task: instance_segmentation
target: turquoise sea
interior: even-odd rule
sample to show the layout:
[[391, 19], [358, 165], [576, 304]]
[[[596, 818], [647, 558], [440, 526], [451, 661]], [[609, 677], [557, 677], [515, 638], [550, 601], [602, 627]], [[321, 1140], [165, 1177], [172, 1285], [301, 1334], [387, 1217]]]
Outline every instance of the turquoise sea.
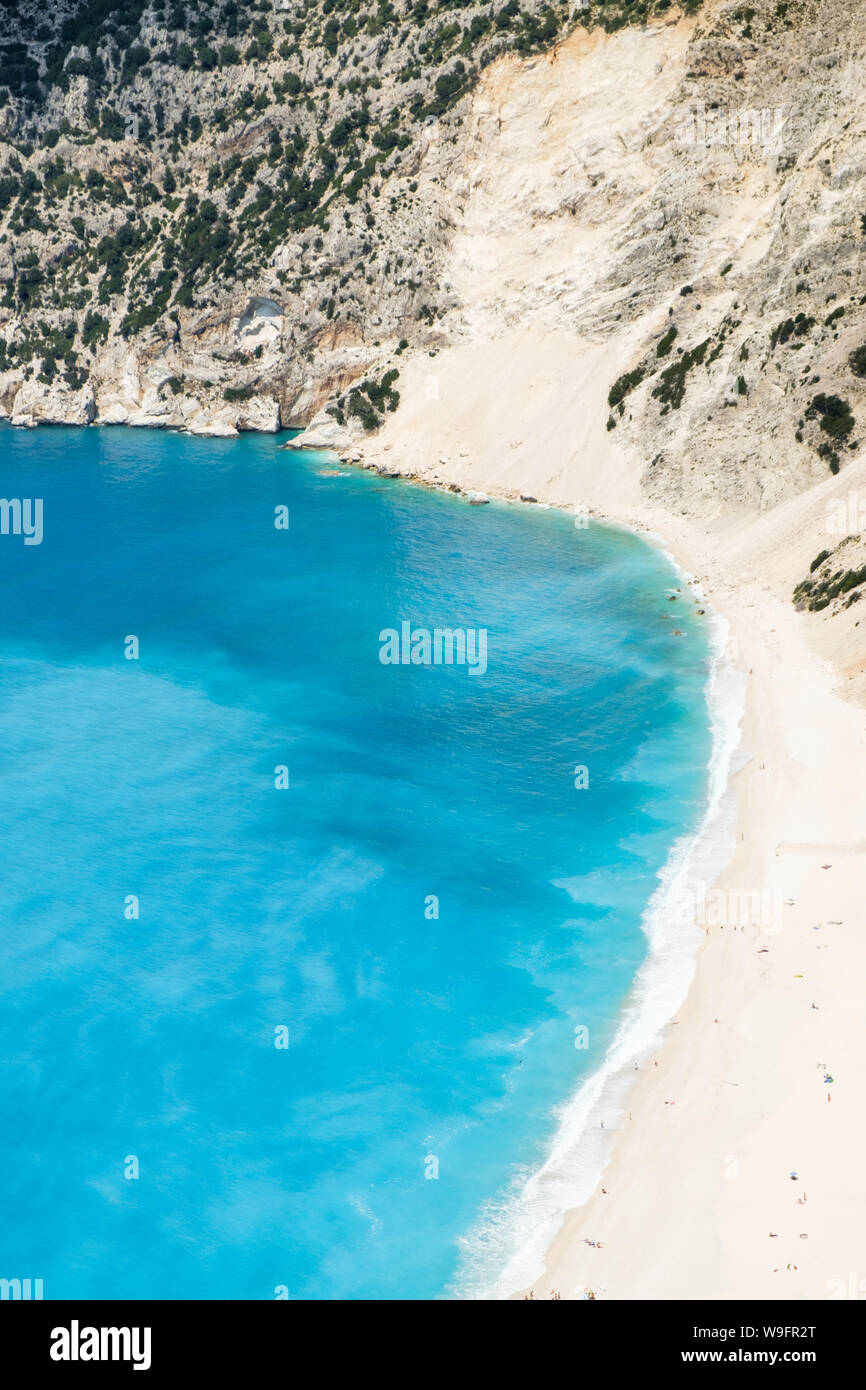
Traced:
[[[45, 1298], [425, 1298], [454, 1295], [461, 1237], [478, 1227], [487, 1205], [545, 1159], [562, 1105], [601, 1062], [648, 944], [640, 919], [675, 842], [698, 827], [707, 797], [709, 632], [668, 559], [632, 534], [530, 507], [479, 505], [280, 448], [286, 436], [212, 440], [124, 428], [0, 430], [0, 492], [7, 499], [43, 499], [42, 544], [0, 534], [0, 817], [0, 1131], [4, 1148], [0, 1275], [43, 1279]], [[487, 631], [487, 668], [381, 663], [379, 633], [402, 624]], [[277, 508], [289, 508], [289, 529], [274, 526]]]

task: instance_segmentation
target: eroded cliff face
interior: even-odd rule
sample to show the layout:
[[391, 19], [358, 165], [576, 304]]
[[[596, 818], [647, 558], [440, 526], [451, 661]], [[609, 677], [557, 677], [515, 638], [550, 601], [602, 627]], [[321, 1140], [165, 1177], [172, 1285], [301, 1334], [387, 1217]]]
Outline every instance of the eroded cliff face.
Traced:
[[858, 451], [863, 421], [866, 344], [866, 112], [862, 101], [866, 15], [853, 0], [786, 6], [773, 2], [746, 8], [732, 3], [711, 6], [696, 20], [660, 21], [639, 32], [576, 34], [548, 57], [521, 64], [506, 58], [484, 75], [447, 176], [454, 230], [442, 271], [459, 302], [440, 322], [452, 342], [499, 338], [517, 326], [572, 337], [607, 368], [581, 400], [612, 436], [645, 456], [642, 488], [650, 497], [698, 514], [715, 515], [720, 509], [767, 508], [844, 468]]
[[448, 190], [443, 181], [478, 75], [504, 52], [544, 52], [579, 20], [614, 27], [668, 6], [671, 0], [581, 0], [578, 6], [544, 0], [505, 0], [496, 6], [461, 0], [194, 0], [65, 0], [48, 14], [33, 0], [10, 0], [0, 11], [0, 410], [17, 421], [124, 422], [221, 433], [307, 423], [323, 404], [369, 427], [398, 401], [393, 374], [383, 388], [381, 361], [412, 346], [428, 349], [446, 340], [440, 320], [457, 301], [442, 269], [452, 231]]

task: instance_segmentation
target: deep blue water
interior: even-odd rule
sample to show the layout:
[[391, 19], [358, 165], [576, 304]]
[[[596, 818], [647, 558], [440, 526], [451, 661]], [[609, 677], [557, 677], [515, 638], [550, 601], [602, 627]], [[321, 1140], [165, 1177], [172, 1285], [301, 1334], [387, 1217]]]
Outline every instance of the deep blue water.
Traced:
[[[433, 1297], [448, 1289], [457, 1261], [456, 1242], [518, 1166], [542, 1159], [554, 1110], [600, 1060], [646, 946], [639, 918], [674, 839], [699, 821], [709, 752], [706, 636], [690, 601], [667, 602], [676, 577], [665, 559], [634, 536], [550, 512], [467, 502], [329, 464], [320, 456], [291, 454], [269, 435], [224, 442], [127, 429], [0, 429], [1, 495], [44, 499], [42, 545], [0, 535], [0, 824], [0, 1131], [3, 1135], [0, 1276], [44, 1278], [45, 1297], [273, 1298], [280, 1285], [294, 1298]], [[489, 669], [381, 665], [378, 633], [407, 619], [417, 626], [486, 628]], [[586, 901], [575, 902], [562, 883], [585, 877]], [[590, 1027], [591, 1049], [574, 1049], [575, 1025]], [[274, 507], [290, 507], [290, 530], [274, 529]], [[589, 766], [589, 790], [573, 788], [575, 765]], [[274, 768], [289, 767], [290, 788], [276, 789]], [[139, 660], [123, 656], [128, 636], [140, 639]], [[439, 919], [424, 916], [429, 895], [439, 897]], [[139, 897], [139, 918], [124, 915], [129, 894]], [[278, 1027], [289, 1028], [289, 1048], [274, 1047]]]

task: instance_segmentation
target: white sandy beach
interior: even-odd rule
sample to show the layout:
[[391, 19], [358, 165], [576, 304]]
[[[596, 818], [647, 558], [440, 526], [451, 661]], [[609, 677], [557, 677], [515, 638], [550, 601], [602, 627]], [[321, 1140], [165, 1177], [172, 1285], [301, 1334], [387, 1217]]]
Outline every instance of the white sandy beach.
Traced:
[[[526, 335], [479, 348], [442, 355], [437, 366], [446, 405], [428, 406], [420, 389], [366, 457], [427, 477], [560, 504], [589, 504], [598, 515], [653, 532], [687, 572], [699, 578], [708, 601], [730, 624], [733, 654], [746, 679], [746, 705], [736, 774], [736, 854], [715, 886], [737, 896], [766, 892], [785, 902], [781, 924], [714, 925], [705, 930], [691, 992], [636, 1078], [607, 1168], [591, 1199], [567, 1216], [533, 1287], [535, 1296], [619, 1298], [823, 1298], [866, 1294], [866, 1203], [861, 1164], [866, 1124], [861, 1098], [866, 1090], [866, 949], [861, 898], [866, 881], [866, 741], [862, 706], [837, 692], [863, 673], [841, 638], [835, 665], [816, 650], [813, 638], [829, 641], [819, 617], [796, 614], [789, 595], [812, 559], [829, 500], [866, 481], [865, 462], [768, 514], [715, 525], [673, 516], [639, 502], [627, 461], [580, 410], [580, 386], [607, 365], [595, 362], [584, 372], [555, 336], [536, 341]], [[578, 384], [557, 410], [546, 404], [543, 439], [535, 421], [539, 398], [558, 378], [557, 367]], [[520, 425], [536, 457], [508, 447]], [[417, 440], [431, 441], [422, 455]]]
[[[782, 930], [714, 925], [705, 938], [690, 994], [637, 1084], [608, 1169], [591, 1201], [569, 1216], [549, 1255], [539, 1294], [553, 1286], [572, 1298], [591, 1287], [599, 1297], [692, 1298], [821, 1298], [865, 1292], [866, 1211], [860, 1157], [866, 1127], [859, 1098], [866, 1075], [862, 901], [866, 845], [862, 785], [864, 746], [862, 712], [833, 694], [833, 674], [807, 647], [800, 620], [785, 601], [756, 582], [736, 583], [726, 554], [706, 548], [703, 567], [712, 599], [730, 619], [749, 684], [741, 745], [752, 761], [734, 779], [737, 802], [737, 849], [718, 886], [742, 893], [760, 889], [783, 894]], [[747, 572], [750, 551], [735, 550]]]

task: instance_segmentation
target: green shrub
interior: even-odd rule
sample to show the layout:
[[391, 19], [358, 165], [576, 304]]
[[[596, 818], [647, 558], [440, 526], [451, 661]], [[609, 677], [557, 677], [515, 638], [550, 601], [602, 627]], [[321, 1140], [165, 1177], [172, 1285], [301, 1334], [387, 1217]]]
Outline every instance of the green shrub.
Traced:
[[866, 377], [866, 343], [850, 353], [848, 359], [849, 365], [854, 375], [860, 378]]
[[660, 340], [656, 347], [656, 355], [660, 357], [668, 354], [672, 345], [678, 334], [678, 331], [675, 325], [671, 324], [668, 330]]
[[614, 407], [622, 402], [627, 394], [643, 381], [646, 373], [644, 366], [639, 366], [631, 371], [623, 374], [617, 379], [609, 391], [608, 400], [609, 406]]
[[692, 367], [703, 363], [710, 340], [706, 339], [692, 350], [685, 351], [678, 359], [662, 372], [659, 385], [653, 389], [652, 396], [660, 400], [664, 406], [673, 409], [679, 409], [685, 394], [687, 376]]
[[85, 346], [94, 346], [97, 342], [106, 340], [109, 328], [109, 320], [92, 311], [88, 311], [84, 319], [82, 331], [82, 340]]
[[837, 396], [820, 393], [814, 397], [806, 411], [806, 418], [813, 419], [817, 417], [822, 430], [835, 440], [844, 440], [849, 436], [856, 423], [849, 403]]
[[789, 318], [779, 323], [771, 332], [770, 342], [771, 350], [778, 344], [783, 345], [793, 337], [802, 337], [813, 327], [816, 321], [813, 317], [806, 316], [802, 311], [793, 318]]

